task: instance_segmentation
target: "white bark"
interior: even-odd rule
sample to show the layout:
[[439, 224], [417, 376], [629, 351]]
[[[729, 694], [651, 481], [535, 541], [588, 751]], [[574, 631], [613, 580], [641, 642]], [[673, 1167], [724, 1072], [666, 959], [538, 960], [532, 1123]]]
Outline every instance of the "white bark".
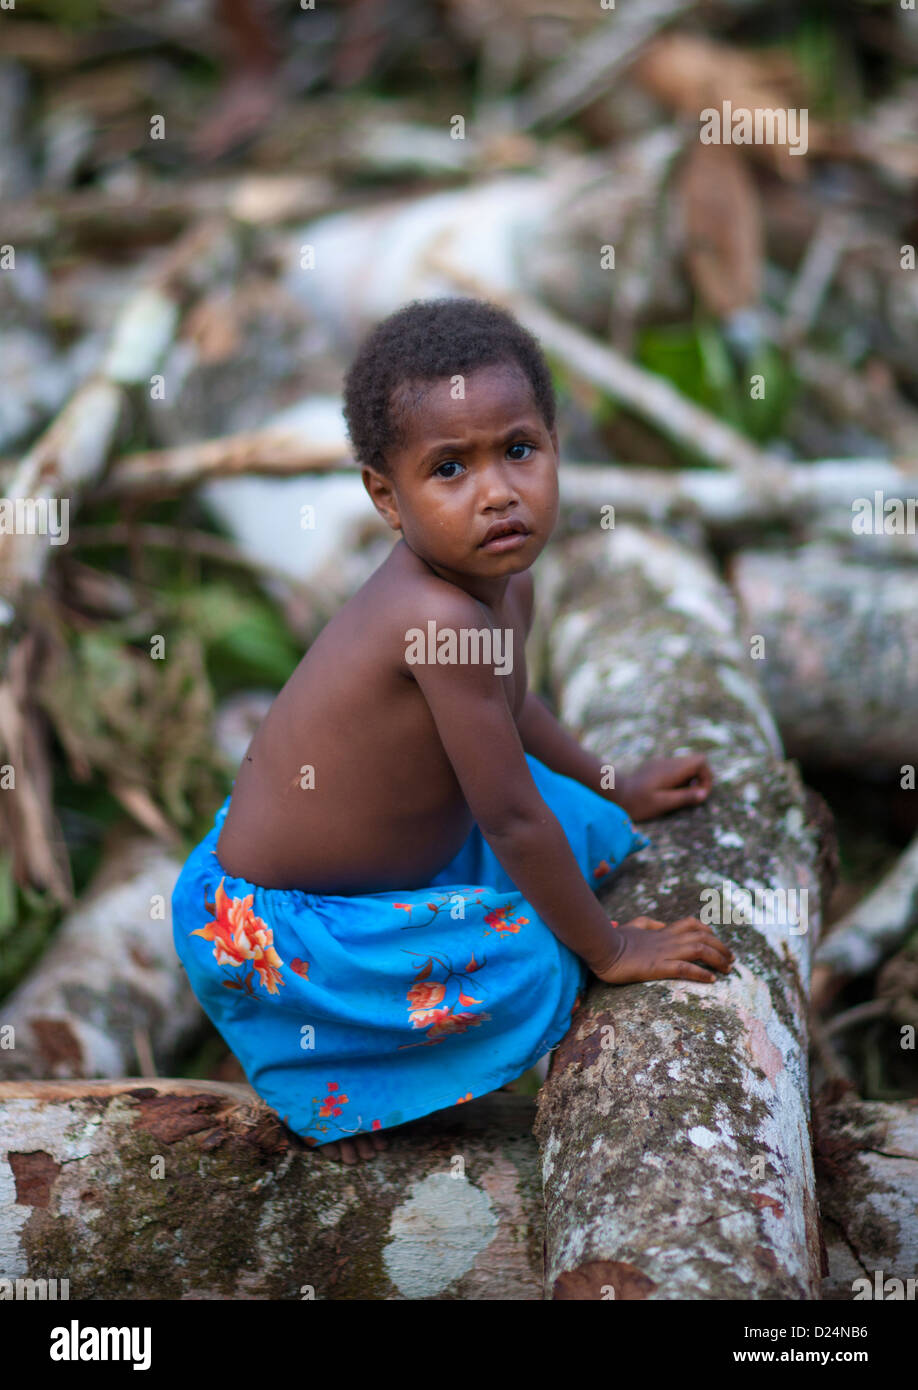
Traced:
[[201, 1012], [172, 943], [171, 895], [181, 864], [154, 841], [134, 838], [109, 855], [87, 895], [61, 924], [53, 940], [27, 978], [0, 1005], [0, 1025], [13, 1028], [0, 1049], [0, 1079], [39, 1078], [115, 1077], [127, 1074], [151, 1057], [161, 1070], [173, 1064], [178, 1049], [200, 1027]]
[[[887, 500], [903, 500], [915, 495], [918, 482], [913, 463], [895, 463], [877, 458], [823, 460], [787, 466], [782, 485], [764, 490], [748, 488], [746, 479], [733, 470], [672, 470], [564, 463], [559, 472], [562, 511], [569, 526], [581, 519], [597, 524], [602, 505], [614, 505], [616, 517], [658, 523], [685, 518], [699, 521], [712, 530], [725, 531], [742, 525], [803, 519], [813, 528], [828, 528], [840, 535], [846, 532], [849, 545], [859, 543], [862, 552], [887, 538], [874, 535], [857, 542], [852, 532], [853, 502], [880, 491]], [[913, 537], [902, 537], [902, 552], [918, 558], [918, 548]]]
[[793, 552], [743, 552], [734, 559], [729, 576], [741, 602], [745, 635], [764, 639], [763, 658], [755, 662], [789, 754], [815, 762], [862, 771], [871, 765], [900, 773], [904, 766], [914, 767], [918, 718], [918, 579], [912, 567], [857, 562], [841, 548], [813, 543]]
[[918, 836], [916, 836], [893, 867], [867, 896], [835, 924], [816, 952], [815, 963], [835, 974], [848, 977], [871, 972], [918, 922]]
[[[783, 760], [780, 739], [742, 649], [733, 601], [706, 561], [668, 539], [627, 526], [574, 542], [555, 557], [545, 578], [561, 607], [549, 634], [548, 666], [560, 717], [598, 755], [622, 772], [650, 756], [705, 752], [716, 780], [708, 803], [641, 826], [654, 843], [624, 865], [603, 902], [620, 923], [642, 913], [666, 921], [705, 914], [703, 892], [714, 893], [722, 921], [710, 924], [738, 957], [730, 975], [711, 984], [669, 981], [614, 987], [594, 982], [540, 1094], [536, 1134], [541, 1144], [546, 1203], [547, 1286], [554, 1298], [622, 1298], [687, 1299], [808, 1299], [819, 1297], [819, 1238], [810, 1143], [805, 994], [811, 945], [821, 918], [821, 850], [796, 766]], [[754, 897], [745, 923], [725, 896], [741, 886], [750, 891], [804, 890], [804, 898], [788, 898], [786, 921]]]

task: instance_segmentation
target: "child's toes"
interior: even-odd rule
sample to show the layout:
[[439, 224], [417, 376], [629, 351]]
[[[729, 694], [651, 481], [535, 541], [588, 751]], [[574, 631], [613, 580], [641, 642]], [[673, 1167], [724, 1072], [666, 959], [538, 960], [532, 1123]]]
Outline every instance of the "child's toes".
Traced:
[[387, 1140], [383, 1134], [378, 1132], [373, 1132], [371, 1138], [376, 1151], [381, 1151], [387, 1148]]

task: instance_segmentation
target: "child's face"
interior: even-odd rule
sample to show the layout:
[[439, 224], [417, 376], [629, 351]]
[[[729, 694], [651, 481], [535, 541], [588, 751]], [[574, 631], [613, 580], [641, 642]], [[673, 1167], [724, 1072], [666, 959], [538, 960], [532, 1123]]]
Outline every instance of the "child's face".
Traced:
[[[439, 571], [483, 579], [499, 579], [529, 568], [548, 541], [558, 519], [557, 431], [548, 429], [538, 409], [529, 382], [520, 369], [501, 365], [478, 369], [464, 379], [464, 398], [456, 399], [450, 377], [424, 384], [421, 403], [407, 407], [405, 442], [390, 458], [391, 480], [365, 467], [362, 478], [378, 510], [394, 529], [400, 529], [409, 548]], [[484, 546], [486, 532], [497, 523], [513, 521], [524, 527], [524, 537], [502, 546]]]

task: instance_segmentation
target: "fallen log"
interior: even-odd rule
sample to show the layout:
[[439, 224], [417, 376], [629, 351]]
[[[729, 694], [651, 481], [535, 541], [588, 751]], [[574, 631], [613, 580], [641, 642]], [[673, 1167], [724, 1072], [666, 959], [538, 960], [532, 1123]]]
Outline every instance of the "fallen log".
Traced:
[[[569, 531], [600, 523], [603, 506], [613, 506], [615, 517], [658, 524], [686, 519], [697, 521], [715, 535], [758, 525], [780, 522], [799, 524], [801, 516], [812, 529], [827, 528], [840, 535], [845, 527], [849, 546], [859, 540], [850, 533], [855, 503], [880, 491], [886, 500], [904, 502], [918, 490], [918, 460], [907, 458], [893, 462], [877, 458], [814, 461], [789, 465], [783, 475], [784, 486], [765, 489], [749, 489], [746, 478], [728, 470], [692, 469], [676, 470], [564, 463], [558, 472], [563, 526]], [[863, 537], [862, 550], [876, 541], [878, 536]], [[912, 556], [918, 560], [918, 547], [909, 537]]]
[[714, 792], [703, 806], [642, 825], [653, 844], [625, 864], [603, 902], [618, 922], [642, 914], [668, 921], [700, 915], [737, 954], [733, 971], [712, 985], [668, 981], [613, 987], [594, 981], [539, 1095], [537, 1126], [545, 1183], [547, 1288], [555, 1299], [811, 1299], [819, 1297], [820, 1243], [809, 1132], [806, 1008], [809, 957], [828, 883], [826, 849], [811, 821], [819, 807], [809, 801], [795, 765], [784, 761], [779, 736], [744, 655], [731, 597], [705, 560], [665, 538], [625, 525], [562, 547], [545, 575], [554, 599], [546, 662], [560, 720], [618, 771], [652, 756], [704, 751], [714, 772]]
[[869, 764], [898, 774], [905, 766], [914, 767], [918, 718], [918, 582], [911, 568], [860, 562], [840, 548], [814, 543], [791, 553], [743, 552], [733, 559], [728, 576], [740, 600], [746, 637], [761, 637], [764, 658], [755, 662], [789, 755], [830, 766], [863, 770]]
[[[559, 470], [561, 516], [558, 537], [598, 521], [604, 505], [625, 519], [659, 523], [695, 520], [715, 535], [771, 522], [797, 523], [804, 514], [809, 528], [847, 537], [850, 546], [859, 540], [850, 534], [854, 505], [880, 492], [885, 500], [905, 504], [918, 487], [918, 461], [909, 457], [894, 462], [879, 458], [824, 460], [788, 465], [783, 476], [785, 486], [752, 490], [746, 477], [729, 470], [656, 468], [563, 462]], [[355, 494], [363, 491], [342, 424], [339, 440], [315, 441], [309, 429], [310, 402], [306, 399], [297, 408], [304, 416], [302, 429], [273, 427], [164, 449], [122, 456], [93, 491], [94, 497], [151, 498], [173, 495], [213, 479], [245, 475], [289, 476], [302, 473], [337, 474], [341, 480], [353, 479]], [[896, 548], [901, 557], [918, 559], [918, 548], [909, 537]], [[896, 537], [869, 536], [870, 546]]]
[[831, 1090], [814, 1103], [815, 1157], [828, 1267], [822, 1286], [823, 1300], [914, 1300], [918, 1295], [918, 1147], [918, 1100], [892, 1104], [859, 1101], [849, 1094], [833, 1101]]
[[875, 970], [882, 960], [918, 923], [918, 835], [893, 867], [867, 896], [835, 924], [815, 953], [813, 977], [813, 1002], [818, 1007], [824, 1007], [847, 979]]
[[133, 835], [110, 852], [81, 902], [62, 922], [53, 939], [27, 978], [0, 1004], [3, 1039], [0, 1048], [0, 1080], [109, 1077], [131, 1073], [138, 1062], [148, 1069], [168, 1069], [201, 1026], [202, 1015], [172, 943], [171, 893], [182, 862], [155, 841]]
[[533, 1105], [527, 1097], [500, 1091], [391, 1132], [388, 1148], [371, 1162], [349, 1166], [332, 1162], [307, 1149], [246, 1084], [128, 1078], [119, 1081], [0, 1083], [0, 1172], [5, 1218], [0, 1227], [0, 1269], [5, 1280], [68, 1278], [70, 1299], [337, 1299], [538, 1300], [541, 1296], [541, 1202], [537, 1156], [531, 1136]]
[[205, 217], [229, 217], [244, 223], [269, 224], [317, 214], [335, 203], [335, 191], [331, 182], [315, 175], [297, 176], [264, 174], [220, 179], [141, 181], [120, 191], [94, 187], [47, 194], [11, 203], [5, 215], [5, 238], [12, 243], [53, 244], [58, 251], [75, 246], [88, 246], [97, 252], [101, 245], [156, 242], [176, 239], [191, 223]]

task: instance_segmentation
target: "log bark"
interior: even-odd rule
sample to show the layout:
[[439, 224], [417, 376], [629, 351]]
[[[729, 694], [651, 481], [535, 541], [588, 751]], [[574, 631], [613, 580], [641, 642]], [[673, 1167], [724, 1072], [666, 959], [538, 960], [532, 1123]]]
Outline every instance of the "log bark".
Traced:
[[53, 940], [25, 981], [0, 1004], [3, 1039], [0, 1049], [0, 1079], [115, 1077], [133, 1072], [138, 1061], [165, 1069], [173, 1064], [182, 1046], [200, 1029], [202, 1015], [172, 943], [171, 893], [182, 862], [154, 841], [133, 836], [110, 854], [80, 904], [62, 923]]
[[918, 835], [893, 867], [867, 896], [837, 922], [815, 953], [813, 979], [814, 1002], [820, 1007], [827, 1003], [845, 980], [872, 971], [918, 922]]
[[792, 553], [744, 552], [731, 564], [730, 579], [741, 602], [745, 634], [764, 638], [764, 659], [757, 661], [763, 685], [789, 754], [829, 766], [862, 770], [869, 763], [898, 774], [903, 766], [914, 766], [918, 720], [918, 582], [911, 568], [855, 561], [841, 549], [814, 543]]
[[[824, 1228], [828, 1267], [821, 1290], [825, 1300], [915, 1299], [918, 1289], [918, 1144], [918, 1100], [892, 1104], [859, 1101], [849, 1094], [833, 1102], [829, 1093], [814, 1104], [819, 1204]], [[898, 1290], [891, 1280], [900, 1280], [903, 1287]]]
[[[712, 984], [667, 981], [612, 987], [594, 981], [540, 1093], [536, 1133], [541, 1147], [546, 1205], [547, 1285], [551, 1298], [810, 1299], [819, 1297], [820, 1244], [809, 1133], [806, 1009], [810, 946], [819, 929], [826, 857], [798, 770], [783, 758], [780, 738], [742, 649], [734, 603], [706, 561], [669, 540], [626, 525], [562, 548], [546, 575], [558, 613], [548, 635], [548, 671], [560, 718], [598, 755], [622, 771], [652, 755], [703, 751], [715, 775], [714, 791], [706, 804], [641, 826], [653, 844], [625, 863], [603, 902], [618, 922], [643, 914], [667, 921], [700, 915], [716, 893], [713, 929], [737, 954], [732, 973]], [[786, 921], [760, 898], [738, 913], [738, 888], [804, 892], [789, 901]]]
[[0, 1084], [1, 1269], [5, 1279], [67, 1277], [70, 1299], [366, 1299], [535, 1300], [541, 1297], [541, 1199], [537, 1156], [531, 1136], [532, 1101], [501, 1091], [390, 1133], [389, 1147], [372, 1162], [346, 1167], [305, 1148], [248, 1086], [200, 1081], [127, 1079], [116, 1081]]

